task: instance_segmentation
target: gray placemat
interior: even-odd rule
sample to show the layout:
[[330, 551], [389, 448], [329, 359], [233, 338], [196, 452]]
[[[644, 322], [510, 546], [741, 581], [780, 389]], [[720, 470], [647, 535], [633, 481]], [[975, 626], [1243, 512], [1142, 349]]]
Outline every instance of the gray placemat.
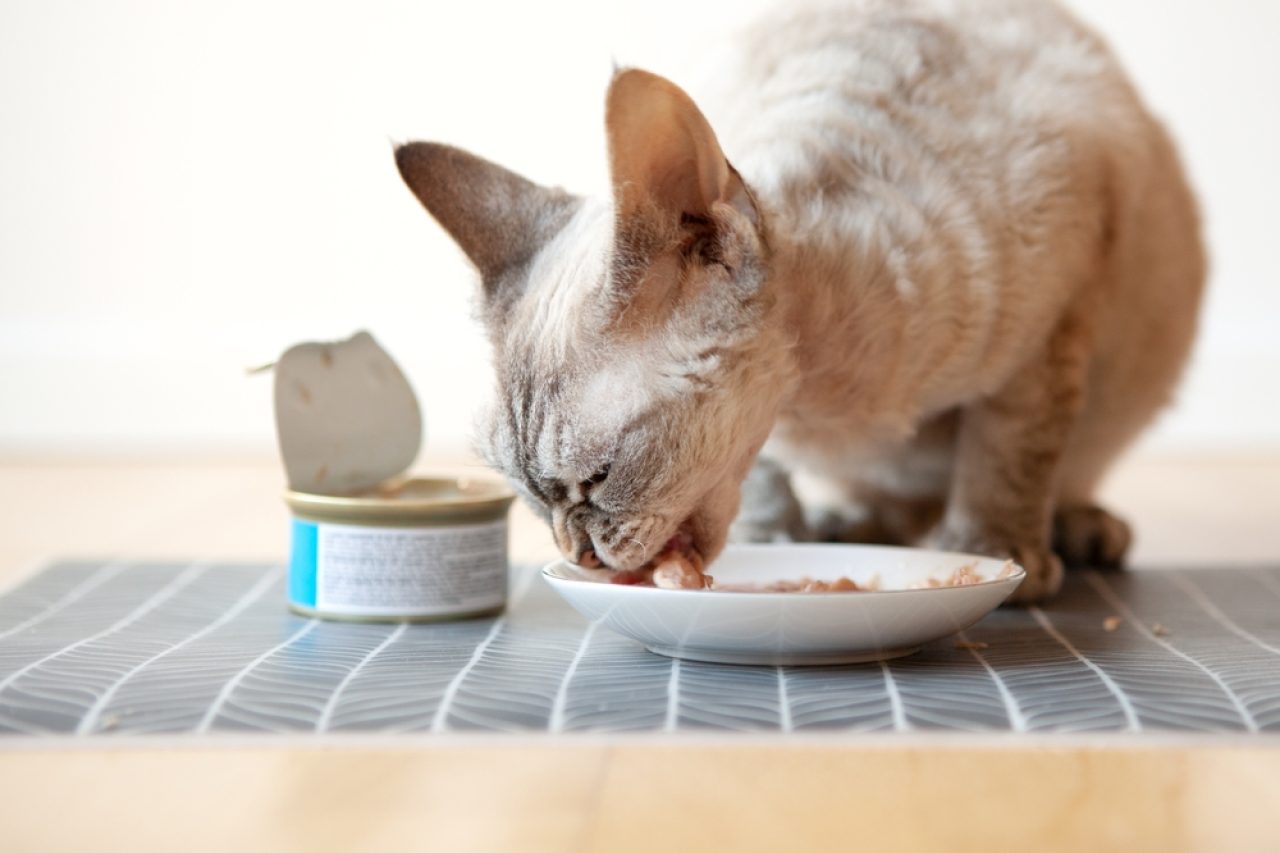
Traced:
[[[501, 618], [424, 625], [371, 625], [316, 621], [292, 615], [284, 607], [284, 572], [279, 566], [204, 564], [180, 565], [68, 562], [51, 566], [0, 598], [0, 731], [11, 734], [202, 734], [208, 732], [433, 732], [916, 731], [1083, 733], [1280, 731], [1280, 568], [1071, 573], [1060, 597], [1044, 608], [999, 610], [965, 633], [970, 649], [946, 639], [913, 656], [886, 663], [814, 668], [729, 666], [668, 660], [577, 616], [526, 566], [513, 573], [513, 604]], [[1109, 632], [1103, 622], [1114, 615], [1124, 621]]]

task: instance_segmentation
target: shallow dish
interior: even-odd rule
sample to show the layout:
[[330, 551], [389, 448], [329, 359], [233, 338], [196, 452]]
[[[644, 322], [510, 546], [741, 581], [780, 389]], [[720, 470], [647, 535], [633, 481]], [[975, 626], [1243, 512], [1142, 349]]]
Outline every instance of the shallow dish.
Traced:
[[[828, 544], [730, 545], [708, 569], [718, 583], [763, 584], [806, 577], [832, 581], [844, 575], [862, 586], [878, 577], [880, 590], [823, 593], [674, 590], [614, 584], [589, 579], [575, 566], [562, 559], [548, 564], [541, 572], [549, 584], [585, 617], [641, 642], [654, 653], [693, 660], [741, 664], [799, 665], [847, 663], [880, 660], [910, 654], [925, 643], [961, 631], [995, 608], [1014, 591], [1026, 574], [1019, 566], [1000, 579], [1007, 561], [965, 554], [896, 547]], [[968, 563], [984, 581], [966, 586], [910, 589], [930, 577], [943, 580]]]

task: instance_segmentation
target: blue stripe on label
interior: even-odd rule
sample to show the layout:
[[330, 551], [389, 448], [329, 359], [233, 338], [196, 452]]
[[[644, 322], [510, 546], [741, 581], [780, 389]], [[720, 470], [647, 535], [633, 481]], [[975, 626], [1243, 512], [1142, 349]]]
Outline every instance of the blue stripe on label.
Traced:
[[289, 569], [289, 599], [291, 603], [314, 608], [317, 600], [317, 557], [318, 525], [313, 523], [294, 518], [292, 522], [291, 535], [291, 555]]

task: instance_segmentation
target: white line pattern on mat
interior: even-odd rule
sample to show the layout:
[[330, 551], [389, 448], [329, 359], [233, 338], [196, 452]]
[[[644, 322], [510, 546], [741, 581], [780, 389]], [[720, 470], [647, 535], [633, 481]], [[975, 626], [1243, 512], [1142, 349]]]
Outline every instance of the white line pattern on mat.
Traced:
[[1254, 574], [1263, 584], [1278, 595], [1280, 595], [1280, 581], [1273, 577], [1265, 571], [1257, 571]]
[[467, 675], [471, 672], [505, 625], [505, 619], [500, 617], [495, 619], [491, 628], [487, 635], [476, 647], [467, 662], [458, 672], [448, 684], [442, 696], [430, 726], [430, 731], [437, 733], [446, 730], [449, 709]]
[[468, 661], [451, 680], [445, 690], [431, 722], [430, 731], [436, 733], [446, 731], [449, 709], [465, 679], [479, 662], [488, 648], [499, 634], [506, 623], [508, 616], [523, 599], [541, 572], [534, 569], [528, 569], [519, 587], [512, 596], [505, 614], [496, 618], [488, 634], [474, 650]]
[[1180, 574], [1171, 575], [1172, 582], [1178, 586], [1215, 620], [1224, 627], [1244, 639], [1273, 654], [1280, 655], [1280, 649], [1260, 639], [1250, 632], [1238, 625], [1209, 600], [1205, 593], [1195, 583], [1185, 576]]
[[344, 677], [335, 688], [329, 697], [317, 720], [315, 730], [321, 733], [327, 731], [331, 723], [333, 714], [340, 698], [348, 686], [363, 668], [404, 634], [409, 626], [410, 622], [401, 622], [383, 641], [363, 657]]
[[109, 580], [127, 567], [126, 563], [115, 561], [104, 564], [57, 600], [41, 611], [18, 624], [0, 632], [0, 640], [22, 631], [47, 619]]
[[679, 691], [680, 659], [672, 658], [667, 694], [667, 705], [663, 728], [664, 732], [674, 732], [678, 729], [679, 706]]
[[1004, 681], [975, 645], [968, 638], [965, 632], [958, 632], [962, 642], [966, 644], [971, 655], [981, 664], [991, 677], [1005, 705], [1010, 725], [1015, 732], [1027, 732], [1027, 724], [1026, 719], [1014, 697], [1007, 687]]
[[237, 601], [219, 617], [194, 633], [138, 664], [124, 674], [107, 689], [90, 708], [81, 720], [75, 734], [84, 735], [92, 732], [97, 724], [101, 714], [122, 686], [146, 667], [211, 633], [231, 621], [259, 598], [279, 578], [283, 571], [283, 567], [275, 567], [265, 575]]
[[288, 638], [265, 651], [240, 670], [226, 682], [194, 730], [198, 734], [207, 733], [218, 714], [240, 683], [258, 666], [316, 628], [321, 622], [316, 619], [309, 619], [303, 626], [292, 633]]
[[1126, 718], [1128, 731], [1135, 732], [1142, 730], [1140, 721], [1130, 699], [1109, 674], [1076, 648], [1064, 635], [1059, 632], [1048, 617], [1039, 607], [1032, 606], [1027, 609], [1040, 626], [1047, 634], [1099, 677], [1118, 701]]
[[791, 715], [790, 702], [788, 693], [785, 668], [780, 665], [776, 667], [779, 708], [779, 722], [782, 732], [790, 732], [794, 729]]
[[878, 663], [883, 673], [885, 687], [889, 697], [895, 731], [906, 731], [912, 728], [906, 716], [901, 695], [887, 662], [881, 659]]
[[132, 624], [153, 610], [192, 581], [207, 569], [208, 565], [192, 564], [159, 590], [112, 625], [48, 654], [41, 658], [28, 664], [12, 673], [0, 682], [0, 693], [23, 676], [41, 666], [76, 649], [106, 637]]
[[[1187, 732], [1250, 742], [1247, 729], [1272, 737], [1280, 725], [1280, 636], [1274, 633], [1280, 567], [1204, 572], [1186, 569], [1099, 580], [1085, 572], [1071, 573], [1058, 607], [1002, 614], [959, 635], [960, 649], [937, 642], [909, 660], [837, 667], [740, 667], [676, 660], [650, 653], [599, 623], [580, 621], [528, 566], [516, 565], [511, 574], [512, 606], [501, 618], [440, 625], [342, 625], [290, 616], [279, 601], [282, 567], [262, 564], [187, 566], [150, 562], [126, 566], [107, 562], [61, 564], [0, 598], [5, 620], [25, 619], [0, 642], [0, 746], [60, 735], [149, 737], [237, 732], [310, 734], [319, 742], [358, 729], [363, 737], [395, 732], [460, 731], [498, 733], [649, 733], [707, 731], [858, 734], [935, 731], [1082, 736], [1140, 734], [1160, 738]], [[992, 648], [967, 648], [963, 644], [980, 635]], [[1152, 625], [1156, 615], [1174, 630], [1167, 636]], [[1110, 617], [1125, 620], [1117, 630], [1105, 631]]]
[[587, 627], [577, 650], [560, 682], [552, 707], [548, 725], [551, 732], [557, 733], [563, 731], [565, 723], [565, 711], [570, 683], [577, 670], [589, 644], [600, 624], [600, 620], [593, 620]]
[[1137, 615], [1110, 587], [1094, 570], [1089, 570], [1084, 573], [1085, 580], [1115, 609], [1124, 615], [1134, 629], [1172, 653], [1195, 666], [1211, 678], [1228, 698], [1244, 723], [1248, 731], [1255, 732], [1259, 730], [1257, 722], [1239, 697], [1223, 680], [1220, 675], [1195, 658], [1182, 651], [1152, 632]]

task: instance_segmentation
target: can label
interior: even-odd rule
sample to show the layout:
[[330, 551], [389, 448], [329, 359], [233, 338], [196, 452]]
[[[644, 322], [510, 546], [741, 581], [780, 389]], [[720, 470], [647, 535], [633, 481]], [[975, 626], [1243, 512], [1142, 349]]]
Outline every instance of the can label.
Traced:
[[290, 601], [323, 613], [377, 616], [423, 616], [462, 613], [499, 607], [505, 602], [507, 588], [507, 520], [463, 526], [399, 528], [320, 523], [294, 518], [293, 523], [293, 549], [290, 570]]

